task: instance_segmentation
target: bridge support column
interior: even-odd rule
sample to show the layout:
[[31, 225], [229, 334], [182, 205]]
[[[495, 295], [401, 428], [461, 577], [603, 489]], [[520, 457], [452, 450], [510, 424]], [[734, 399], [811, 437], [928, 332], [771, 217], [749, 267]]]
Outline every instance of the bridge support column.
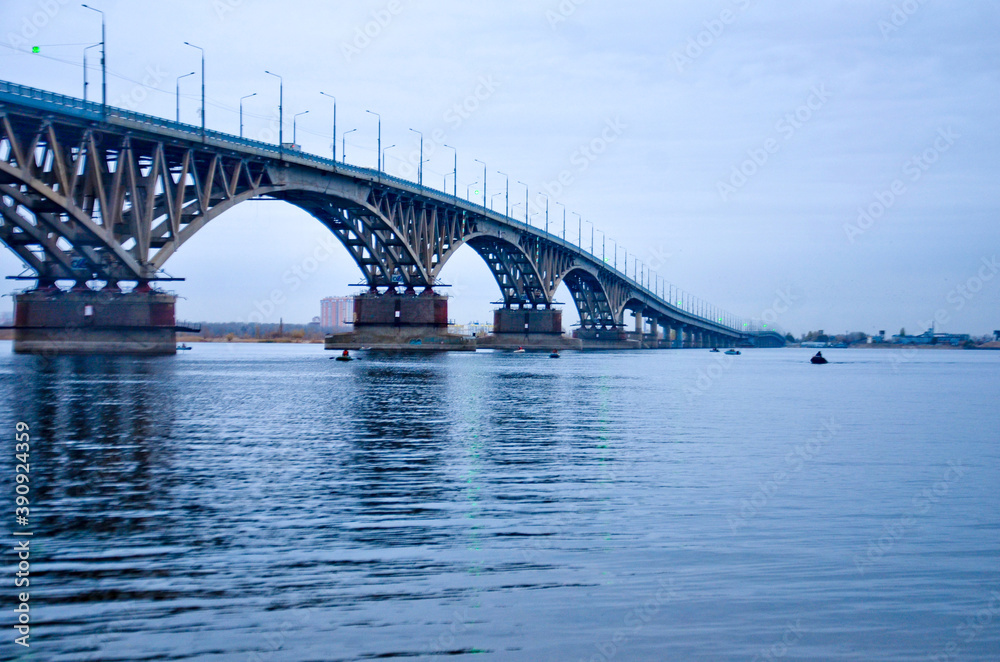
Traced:
[[363, 346], [378, 349], [450, 350], [475, 350], [474, 339], [448, 334], [447, 297], [436, 293], [429, 288], [418, 294], [412, 290], [402, 294], [392, 291], [381, 294], [371, 292], [354, 297], [354, 332], [326, 336], [325, 348], [330, 350], [355, 349]]
[[147, 283], [125, 294], [115, 286], [94, 292], [81, 283], [67, 293], [52, 286], [15, 295], [14, 353], [50, 355], [71, 354], [168, 355], [176, 353], [175, 295], [149, 289]]
[[494, 321], [493, 334], [479, 343], [483, 346], [501, 348], [516, 348], [520, 347], [540, 349], [576, 348], [580, 343], [564, 337], [562, 331], [562, 311], [554, 309], [512, 309], [507, 307], [494, 310]]
[[658, 321], [655, 317], [650, 319], [650, 344], [651, 348], [659, 348], [659, 330]]

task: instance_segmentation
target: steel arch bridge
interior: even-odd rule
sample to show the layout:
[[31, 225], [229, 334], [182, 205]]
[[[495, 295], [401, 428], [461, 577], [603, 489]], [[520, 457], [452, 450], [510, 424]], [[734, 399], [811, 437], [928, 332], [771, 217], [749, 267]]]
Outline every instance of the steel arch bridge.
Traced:
[[631, 277], [563, 238], [464, 200], [387, 174], [259, 142], [11, 83], [0, 81], [0, 239], [29, 267], [41, 288], [69, 278], [80, 285], [92, 280], [145, 282], [165, 279], [163, 268], [169, 257], [216, 216], [250, 199], [277, 199], [300, 207], [323, 223], [342, 242], [364, 276], [370, 292], [425, 289], [440, 285], [440, 272], [455, 251], [466, 244], [485, 261], [500, 288], [504, 307], [516, 309], [551, 309], [558, 287], [564, 283], [573, 297], [584, 330], [622, 329], [626, 310], [660, 325], [724, 341], [748, 340], [783, 344], [780, 334], [700, 303], [667, 301], [655, 287]]

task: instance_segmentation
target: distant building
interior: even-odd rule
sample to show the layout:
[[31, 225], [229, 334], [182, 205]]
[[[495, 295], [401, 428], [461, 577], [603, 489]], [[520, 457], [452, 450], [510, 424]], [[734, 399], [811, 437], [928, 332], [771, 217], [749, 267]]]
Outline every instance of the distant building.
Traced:
[[348, 332], [353, 329], [354, 309], [354, 297], [348, 296], [344, 297], [327, 297], [321, 300], [320, 326], [323, 330], [333, 332]]
[[947, 344], [957, 346], [970, 340], [970, 334], [957, 334], [935, 333], [933, 327], [921, 334], [916, 336], [906, 335], [892, 335], [892, 341], [895, 344], [910, 345], [924, 345]]
[[464, 325], [460, 325], [454, 324], [452, 320], [448, 328], [448, 332], [452, 334], [475, 337], [484, 337], [492, 333], [494, 325], [477, 322], [470, 322]]

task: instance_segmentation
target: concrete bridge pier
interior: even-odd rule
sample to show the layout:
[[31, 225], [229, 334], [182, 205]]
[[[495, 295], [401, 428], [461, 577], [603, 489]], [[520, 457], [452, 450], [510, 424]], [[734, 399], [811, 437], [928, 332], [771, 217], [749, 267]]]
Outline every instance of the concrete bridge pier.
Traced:
[[517, 308], [505, 307], [494, 310], [494, 326], [492, 335], [478, 341], [478, 346], [505, 349], [516, 349], [520, 347], [549, 350], [560, 349], [579, 348], [582, 343], [578, 340], [564, 337], [562, 331], [562, 310], [547, 308]]
[[64, 354], [162, 355], [176, 354], [175, 295], [152, 289], [144, 280], [131, 292], [123, 292], [113, 280], [101, 291], [91, 290], [84, 282], [79, 282], [69, 291], [59, 290], [52, 281], [41, 281], [35, 289], [15, 295], [14, 343], [13, 352], [21, 354], [59, 355]]
[[649, 321], [650, 327], [650, 347], [655, 349], [660, 347], [659, 334], [659, 326], [657, 318], [653, 317]]
[[671, 323], [672, 333], [671, 348], [683, 348], [683, 326], [676, 323]]
[[393, 287], [381, 294], [374, 288], [354, 298], [354, 330], [348, 333], [332, 334], [325, 338], [325, 349], [333, 350], [366, 348], [393, 350], [474, 350], [476, 346], [474, 339], [448, 334], [447, 297], [434, 292], [432, 288], [428, 287], [418, 294], [412, 287], [400, 294]]

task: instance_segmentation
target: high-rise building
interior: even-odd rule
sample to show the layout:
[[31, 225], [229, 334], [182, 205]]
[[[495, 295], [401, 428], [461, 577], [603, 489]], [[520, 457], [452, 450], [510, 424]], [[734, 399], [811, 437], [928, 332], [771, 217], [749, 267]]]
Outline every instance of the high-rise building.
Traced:
[[326, 297], [321, 300], [321, 306], [320, 325], [323, 330], [334, 332], [348, 332], [353, 329], [354, 307], [354, 298], [349, 296], [341, 297]]

